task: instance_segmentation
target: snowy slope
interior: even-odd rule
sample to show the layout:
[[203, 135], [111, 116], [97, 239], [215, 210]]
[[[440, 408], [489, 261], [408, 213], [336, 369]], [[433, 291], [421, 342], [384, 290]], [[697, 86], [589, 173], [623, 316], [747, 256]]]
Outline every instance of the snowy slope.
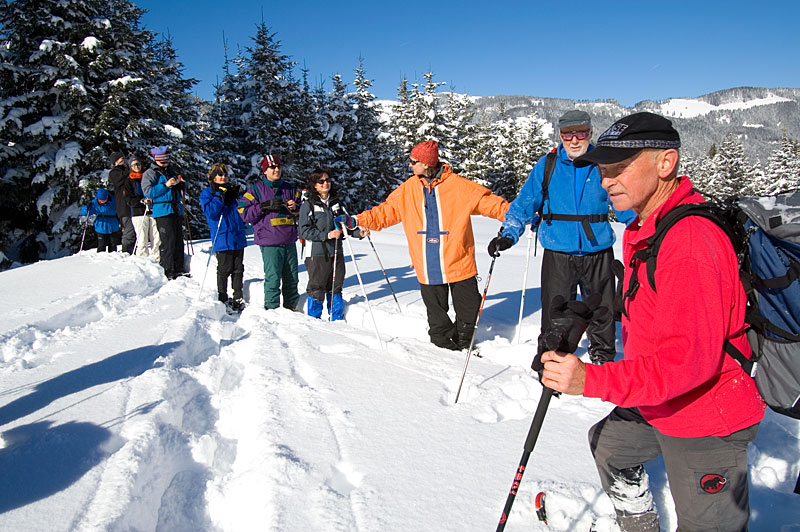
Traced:
[[[438, 531], [493, 530], [497, 525], [542, 388], [529, 369], [539, 325], [539, 273], [541, 252], [531, 259], [520, 344], [514, 343], [526, 252], [524, 240], [496, 261], [477, 338], [483, 358], [471, 357], [459, 404], [453, 404], [465, 356], [433, 347], [427, 340], [425, 314], [400, 227], [372, 234], [401, 306], [399, 311], [367, 241], [352, 243], [371, 306], [365, 302], [350, 259], [343, 298], [348, 302], [346, 322], [330, 323], [285, 310], [263, 311], [261, 259], [256, 246], [246, 248], [245, 295], [252, 305], [236, 320], [215, 301], [214, 259], [201, 295], [209, 242], [196, 242], [191, 278], [167, 282], [160, 269], [145, 259], [91, 252], [0, 273], [0, 287], [5, 303], [0, 309], [0, 472], [0, 531]], [[532, 498], [541, 488], [549, 491], [551, 530], [587, 530], [595, 517], [613, 513], [608, 499], [602, 494], [586, 441], [586, 430], [612, 407], [583, 397], [563, 397], [553, 400], [505, 530], [547, 530], [534, 516]], [[798, 472], [800, 426], [793, 420], [768, 413], [751, 453], [752, 507], [751, 531], [800, 530], [800, 509], [791, 490]], [[661, 464], [649, 466], [664, 530], [675, 530], [676, 523]], [[475, 218], [481, 291], [490, 264], [484, 245], [496, 233], [498, 222]], [[600, 530], [616, 529], [601, 519]], [[307, 279], [301, 265], [301, 289]]]

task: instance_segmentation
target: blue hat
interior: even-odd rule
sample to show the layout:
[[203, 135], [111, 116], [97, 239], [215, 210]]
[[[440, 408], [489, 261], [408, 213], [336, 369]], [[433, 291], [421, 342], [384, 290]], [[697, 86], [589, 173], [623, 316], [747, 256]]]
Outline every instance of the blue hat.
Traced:
[[98, 202], [104, 202], [108, 201], [109, 197], [109, 193], [107, 189], [103, 188], [101, 188], [97, 190], [95, 198], [96, 198]]

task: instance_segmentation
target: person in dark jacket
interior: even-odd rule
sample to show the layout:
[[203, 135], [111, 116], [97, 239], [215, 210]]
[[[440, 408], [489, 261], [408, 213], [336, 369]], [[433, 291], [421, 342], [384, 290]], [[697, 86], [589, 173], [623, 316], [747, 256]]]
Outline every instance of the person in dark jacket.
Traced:
[[116, 213], [116, 207], [114, 199], [105, 188], [98, 189], [92, 202], [88, 206], [82, 206], [81, 211], [81, 218], [87, 217], [89, 221], [93, 221], [94, 230], [97, 235], [97, 252], [111, 252], [116, 251], [118, 239], [119, 224]]
[[[543, 182], [547, 157], [542, 157], [535, 165], [519, 193], [507, 211], [500, 235], [490, 241], [489, 254], [495, 256], [514, 245], [537, 214], [541, 213], [541, 223], [538, 228], [538, 238], [545, 249], [541, 272], [541, 332], [539, 338], [539, 355], [544, 351], [543, 336], [551, 328], [550, 311], [554, 299], [559, 296], [567, 300], [575, 300], [578, 286], [583, 300], [597, 293], [601, 294], [602, 305], [610, 311], [590, 323], [587, 332], [590, 360], [597, 365], [614, 360], [616, 353], [613, 307], [615, 288], [612, 267], [615, 236], [609, 222], [609, 197], [602, 187], [599, 172], [595, 166], [577, 168], [572, 161], [594, 148], [590, 143], [592, 131], [590, 116], [585, 111], [572, 110], [561, 116], [557, 123], [561, 141], [555, 155], [555, 163], [545, 199], [543, 195]], [[626, 224], [633, 220], [635, 212], [615, 210], [617, 219]]]
[[[308, 275], [307, 294], [307, 315], [317, 318], [321, 317], [324, 302], [327, 302], [328, 314], [331, 321], [344, 320], [344, 306], [341, 292], [345, 275], [345, 263], [342, 242], [342, 231], [335, 227], [334, 218], [346, 212], [341, 205], [329, 170], [317, 168], [311, 174], [307, 184], [308, 198], [301, 206], [298, 221], [299, 238], [303, 241], [303, 257]], [[362, 238], [369, 234], [369, 229], [357, 229], [349, 234]]]
[[[233, 311], [240, 312], [245, 306], [243, 294], [244, 250], [247, 244], [244, 224], [237, 211], [240, 189], [237, 185], [228, 183], [228, 167], [221, 163], [215, 163], [208, 172], [210, 185], [200, 193], [200, 203], [209, 227], [213, 250], [217, 259], [217, 278], [218, 300], [228, 305]], [[230, 276], [234, 297], [229, 301], [228, 294], [228, 280]]]
[[283, 296], [283, 307], [296, 311], [299, 300], [297, 289], [298, 281], [298, 264], [296, 244], [298, 236], [296, 218], [299, 212], [301, 200], [301, 191], [282, 179], [282, 170], [279, 156], [270, 154], [261, 159], [260, 164], [264, 177], [245, 192], [238, 205], [238, 211], [244, 222], [252, 224], [254, 229], [254, 242], [260, 246], [264, 267], [264, 306], [267, 310], [279, 308], [281, 295]]
[[163, 268], [168, 279], [174, 279], [180, 276], [189, 274], [185, 271], [183, 248], [183, 205], [182, 194], [184, 186], [179, 170], [171, 163], [168, 147], [164, 146], [151, 148], [151, 153], [154, 158], [154, 164], [142, 175], [142, 189], [146, 198], [152, 200], [153, 218], [155, 219], [160, 239], [160, 264]]
[[133, 156], [130, 161], [130, 170], [129, 177], [125, 185], [125, 199], [131, 211], [133, 224], [136, 235], [136, 241], [133, 252], [136, 256], [152, 258], [155, 262], [159, 262], [160, 254], [160, 239], [155, 222], [152, 217], [152, 200], [145, 198], [141, 183], [143, 172], [143, 166], [141, 160], [137, 156]]
[[122, 251], [127, 253], [132, 254], [136, 238], [135, 230], [133, 226], [131, 212], [125, 197], [125, 189], [129, 174], [129, 170], [122, 152], [113, 152], [110, 156], [111, 162], [114, 166], [109, 173], [108, 179], [109, 185], [114, 194], [116, 209], [116, 213], [121, 230], [121, 237]]

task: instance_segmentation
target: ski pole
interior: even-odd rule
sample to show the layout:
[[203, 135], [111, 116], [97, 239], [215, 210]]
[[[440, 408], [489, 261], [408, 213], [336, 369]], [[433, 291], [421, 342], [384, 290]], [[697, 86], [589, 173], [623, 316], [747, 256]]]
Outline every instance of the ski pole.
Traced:
[[393, 289], [386, 272], [383, 266], [377, 251], [369, 235], [366, 236], [370, 244], [378, 262], [388, 286], [398, 307], [398, 311], [402, 314], [402, 310], [399, 304], [399, 302]]
[[334, 253], [332, 269], [331, 297], [328, 310], [329, 316], [328, 321], [332, 321], [332, 314], [333, 296], [335, 291], [336, 279], [336, 264], [338, 256], [338, 238], [334, 242]]
[[515, 343], [519, 344], [521, 339], [521, 331], [523, 314], [524, 302], [526, 292], [530, 255], [531, 245], [533, 238], [532, 234], [533, 230], [532, 230], [526, 234], [528, 240], [527, 245], [526, 259], [521, 294], [520, 307], [519, 311], [518, 324]]
[[540, 399], [524, 446], [524, 450], [519, 464], [498, 525], [496, 532], [500, 532], [504, 530], [511, 508], [513, 504], [530, 456], [532, 452], [539, 435], [548, 406], [554, 391], [547, 387], [543, 387]]
[[220, 219], [217, 226], [216, 230], [207, 262], [206, 268], [202, 279], [198, 294], [197, 300], [199, 300], [203, 289], [205, 279], [210, 265], [210, 261], [215, 249], [215, 243], [220, 231], [221, 223], [223, 217], [221, 212], [220, 214]]
[[82, 252], [86, 231], [88, 227], [88, 213], [84, 221], [84, 225], [82, 233], [81, 241], [79, 251], [79, 253]]
[[493, 269], [497, 256], [493, 256], [492, 259], [487, 277], [487, 279], [483, 293], [478, 314], [476, 319], [470, 344], [468, 349], [464, 366], [462, 373], [460, 382], [455, 399], [454, 403], [457, 403], [458, 401], [463, 384], [471, 354], [473, 348], [480, 319], [484, 305]]
[[383, 343], [379, 334], [377, 324], [360, 274], [350, 242], [349, 233], [345, 225], [341, 225], [342, 229], [344, 233], [348, 247], [361, 289], [369, 310], [377, 339], [382, 351], [384, 349]]
[[[185, 194], [183, 190], [180, 190], [181, 205], [184, 212], [184, 217], [185, 229], [187, 236], [187, 240], [186, 244], [187, 254], [191, 256], [194, 256], [193, 244], [191, 235], [191, 231], [189, 222], [188, 213], [186, 209], [185, 200]], [[179, 174], [178, 178], [179, 182], [183, 182], [182, 178]]]

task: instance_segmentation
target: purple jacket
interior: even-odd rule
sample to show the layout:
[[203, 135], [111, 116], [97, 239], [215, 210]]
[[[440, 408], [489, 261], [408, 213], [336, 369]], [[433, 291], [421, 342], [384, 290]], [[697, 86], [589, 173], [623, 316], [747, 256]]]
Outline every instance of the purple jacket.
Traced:
[[[238, 203], [238, 211], [243, 221], [254, 226], [254, 243], [263, 246], [270, 246], [288, 244], [296, 242], [298, 238], [298, 229], [296, 219], [301, 201], [301, 191], [293, 186], [281, 180], [272, 182], [264, 177], [256, 185], [248, 189]], [[271, 200], [276, 197], [282, 198], [285, 207], [278, 212], [263, 212], [260, 208], [260, 203]], [[292, 214], [285, 205], [289, 200], [294, 200], [298, 208]]]

